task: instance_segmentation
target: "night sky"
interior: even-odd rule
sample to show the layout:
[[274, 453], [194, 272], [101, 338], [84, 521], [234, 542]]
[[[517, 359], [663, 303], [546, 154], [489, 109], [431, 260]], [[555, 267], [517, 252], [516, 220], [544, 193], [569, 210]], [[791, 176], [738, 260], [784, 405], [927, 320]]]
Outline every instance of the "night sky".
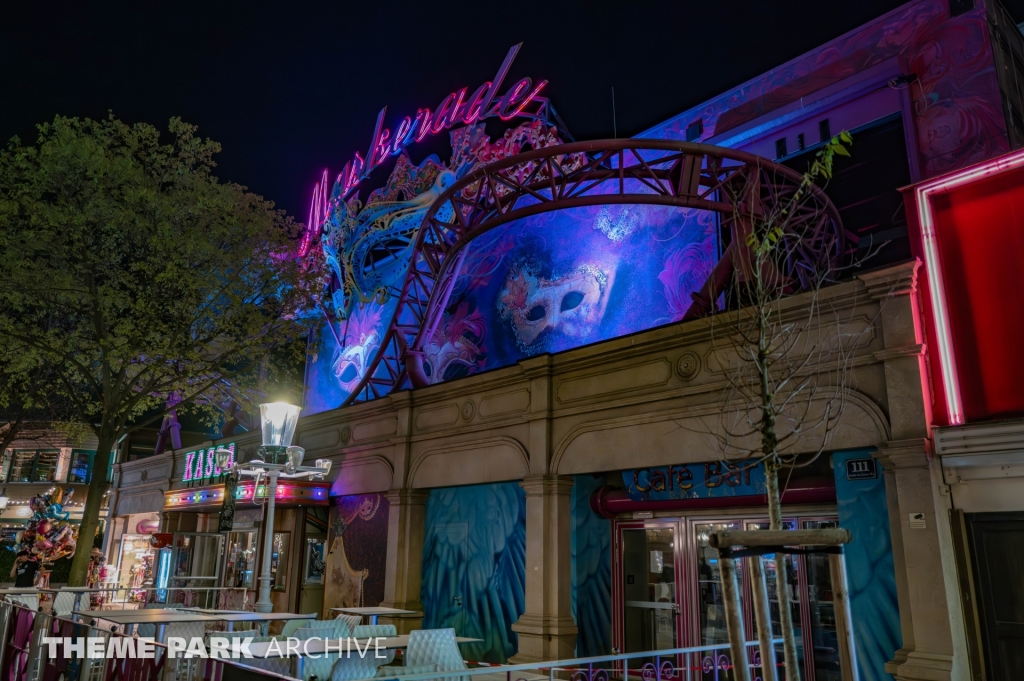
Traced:
[[630, 136], [839, 35], [901, 4], [898, 0], [866, 0], [838, 3], [809, 0], [682, 2], [568, 0], [548, 2], [401, 2], [378, 0], [325, 3], [275, 2], [134, 2], [5, 3], [0, 18], [0, 138], [34, 139], [33, 125], [58, 115], [99, 117], [109, 109], [127, 122], [146, 121], [165, 129], [169, 118], [177, 114], [223, 145], [218, 176], [250, 186], [304, 221], [312, 185], [325, 166], [336, 173], [355, 151], [366, 152], [379, 108], [388, 105], [387, 128], [419, 107], [433, 108], [451, 91], [491, 79], [511, 45], [524, 42], [505, 84], [523, 76], [551, 81], [545, 91], [577, 140], [613, 136], [611, 88], [615, 86], [618, 136]]

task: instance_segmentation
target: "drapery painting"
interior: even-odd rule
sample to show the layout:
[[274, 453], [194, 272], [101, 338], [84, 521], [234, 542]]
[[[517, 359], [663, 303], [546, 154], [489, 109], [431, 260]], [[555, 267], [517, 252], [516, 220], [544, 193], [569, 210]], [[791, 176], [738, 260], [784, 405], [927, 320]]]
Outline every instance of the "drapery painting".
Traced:
[[384, 584], [386, 561], [389, 502], [383, 493], [341, 496], [333, 499], [330, 510], [327, 544], [324, 613], [333, 607], [367, 607], [379, 605], [384, 597]]

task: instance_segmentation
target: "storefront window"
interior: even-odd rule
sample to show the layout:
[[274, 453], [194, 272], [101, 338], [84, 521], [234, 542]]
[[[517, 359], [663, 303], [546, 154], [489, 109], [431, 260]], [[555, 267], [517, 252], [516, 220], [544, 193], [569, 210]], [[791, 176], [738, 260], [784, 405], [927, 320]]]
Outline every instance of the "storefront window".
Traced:
[[[729, 642], [725, 616], [725, 601], [721, 585], [719, 555], [717, 550], [709, 545], [710, 534], [714, 531], [739, 529], [739, 523], [733, 522], [700, 524], [694, 526], [697, 543], [697, 581], [699, 600], [697, 605], [700, 631], [700, 645], [705, 646]], [[738, 582], [742, 580], [742, 561], [737, 561]]]
[[228, 548], [225, 569], [225, 580], [224, 585], [228, 587], [243, 588], [249, 590], [254, 589], [256, 565], [257, 532], [253, 531], [248, 532], [233, 532], [229, 534]]
[[59, 458], [59, 450], [15, 450], [12, 457], [7, 482], [52, 482], [56, 480], [57, 465]]
[[125, 591], [126, 599], [130, 601], [145, 602], [145, 587], [152, 586], [154, 559], [154, 551], [150, 545], [150, 535], [137, 535], [127, 534], [122, 537], [121, 552], [119, 562], [118, 585]]
[[95, 453], [94, 451], [78, 450], [73, 450], [72, 452], [67, 482], [89, 483], [91, 480], [91, 473], [93, 460]]

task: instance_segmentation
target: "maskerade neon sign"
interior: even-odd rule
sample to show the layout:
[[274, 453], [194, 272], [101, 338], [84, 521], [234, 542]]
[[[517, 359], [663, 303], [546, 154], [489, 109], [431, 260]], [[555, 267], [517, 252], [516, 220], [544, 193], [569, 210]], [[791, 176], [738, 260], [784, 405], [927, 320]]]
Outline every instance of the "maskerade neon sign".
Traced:
[[[390, 129], [382, 127], [387, 107], [382, 108], [377, 118], [371, 143], [365, 157], [358, 152], [344, 167], [337, 180], [341, 187], [341, 198], [346, 197], [351, 190], [375, 168], [391, 156], [397, 156], [408, 145], [459, 125], [468, 125], [495, 116], [507, 121], [520, 116], [543, 117], [547, 99], [537, 96], [548, 81], [544, 80], [535, 85], [529, 77], [520, 78], [502, 95], [497, 94], [522, 43], [511, 48], [493, 80], [485, 82], [467, 96], [468, 88], [462, 88], [446, 96], [432, 112], [429, 108], [418, 109], [415, 117], [406, 116], [397, 124], [393, 135]], [[535, 111], [527, 111], [527, 107], [536, 102], [538, 106]]]

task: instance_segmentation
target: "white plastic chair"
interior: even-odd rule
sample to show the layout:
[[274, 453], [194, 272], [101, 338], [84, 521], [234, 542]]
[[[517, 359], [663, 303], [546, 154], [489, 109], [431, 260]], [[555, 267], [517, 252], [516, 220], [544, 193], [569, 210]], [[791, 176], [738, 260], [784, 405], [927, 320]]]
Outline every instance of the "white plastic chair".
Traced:
[[[410, 667], [424, 665], [436, 664], [439, 672], [465, 670], [467, 667], [456, 642], [456, 636], [454, 628], [442, 629], [415, 630], [410, 632], [408, 646], [406, 651], [405, 664]], [[453, 681], [458, 677], [448, 677]]]

